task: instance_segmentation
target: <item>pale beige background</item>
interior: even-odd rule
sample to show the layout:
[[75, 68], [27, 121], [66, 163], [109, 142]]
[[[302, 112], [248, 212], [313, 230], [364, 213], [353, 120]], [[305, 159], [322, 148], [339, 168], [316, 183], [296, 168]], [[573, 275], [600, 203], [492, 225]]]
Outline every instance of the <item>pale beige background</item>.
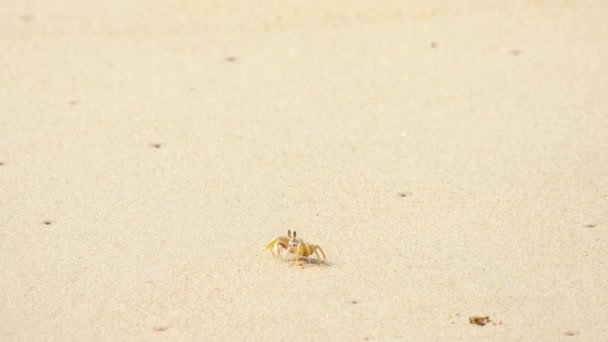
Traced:
[[[608, 331], [608, 7], [604, 1], [442, 1], [404, 4], [400, 1], [22, 1], [0, 1], [0, 340], [206, 339], [211, 340], [469, 340], [482, 337], [497, 340], [607, 340]], [[322, 267], [289, 267], [262, 250], [268, 240], [290, 228], [324, 248], [329, 263]], [[494, 323], [482, 327], [469, 324], [470, 315], [489, 315]]]

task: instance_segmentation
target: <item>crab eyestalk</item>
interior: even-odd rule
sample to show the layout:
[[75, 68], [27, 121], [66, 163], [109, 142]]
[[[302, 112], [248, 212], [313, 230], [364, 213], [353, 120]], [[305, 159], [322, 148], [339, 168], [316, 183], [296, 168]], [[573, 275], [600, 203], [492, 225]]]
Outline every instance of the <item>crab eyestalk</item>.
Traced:
[[289, 239], [289, 247], [292, 248], [292, 247], [295, 248], [299, 245], [299, 242], [296, 237], [296, 233], [294, 230], [293, 235], [289, 234], [290, 241]]

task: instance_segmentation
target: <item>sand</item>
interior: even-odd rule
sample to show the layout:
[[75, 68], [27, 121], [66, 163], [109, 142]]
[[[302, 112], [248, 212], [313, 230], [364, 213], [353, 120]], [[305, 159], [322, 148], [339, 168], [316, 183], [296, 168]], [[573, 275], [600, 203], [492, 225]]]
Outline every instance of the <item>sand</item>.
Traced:
[[[608, 7], [604, 1], [508, 2], [467, 1], [426, 3], [393, 1], [270, 1], [263, 4], [244, 1], [3, 1], [0, 19], [0, 340], [349, 340], [566, 340], [606, 341], [608, 334]], [[266, 243], [290, 229], [323, 248], [328, 257], [324, 265], [290, 266], [264, 250]]]

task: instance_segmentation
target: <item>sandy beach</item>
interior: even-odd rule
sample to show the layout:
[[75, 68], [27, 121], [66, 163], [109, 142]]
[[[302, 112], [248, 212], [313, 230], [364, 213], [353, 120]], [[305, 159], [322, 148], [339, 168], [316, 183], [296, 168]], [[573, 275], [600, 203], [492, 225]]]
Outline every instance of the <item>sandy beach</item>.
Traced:
[[[245, 1], [31, 1], [3, 1], [0, 12], [0, 331], [2, 341], [81, 340], [332, 341], [467, 341], [479, 339], [513, 341], [608, 341], [608, 3], [601, 1], [512, 2], [467, 0], [462, 2], [342, 1], [270, 1], [263, 4]], [[289, 229], [323, 249], [328, 259], [322, 264], [290, 265], [263, 249], [268, 242]]]

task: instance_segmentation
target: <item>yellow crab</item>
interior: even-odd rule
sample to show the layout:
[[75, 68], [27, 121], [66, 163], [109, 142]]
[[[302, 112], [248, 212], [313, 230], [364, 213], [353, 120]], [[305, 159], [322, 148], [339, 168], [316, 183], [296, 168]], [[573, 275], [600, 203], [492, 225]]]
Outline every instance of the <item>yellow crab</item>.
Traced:
[[324, 252], [320, 246], [306, 242], [304, 240], [296, 238], [296, 231], [293, 232], [293, 237], [290, 230], [288, 230], [288, 236], [279, 236], [274, 239], [267, 245], [266, 250], [271, 249], [275, 255], [279, 256], [284, 260], [288, 259], [291, 255], [295, 255], [296, 262], [298, 262], [300, 257], [309, 257], [314, 253], [319, 261], [321, 260], [318, 251], [320, 251], [323, 256], [323, 260], [325, 260], [325, 256]]

